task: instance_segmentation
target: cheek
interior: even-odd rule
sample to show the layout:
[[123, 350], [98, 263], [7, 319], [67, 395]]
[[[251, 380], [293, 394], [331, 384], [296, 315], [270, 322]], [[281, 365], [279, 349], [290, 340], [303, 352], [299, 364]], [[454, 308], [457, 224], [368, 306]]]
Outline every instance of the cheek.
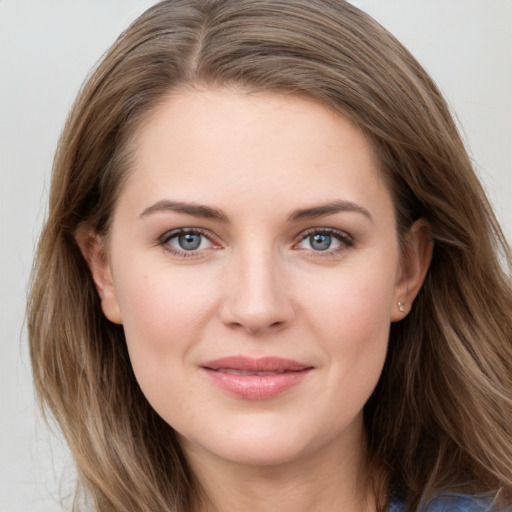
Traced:
[[310, 330], [316, 335], [329, 357], [331, 369], [336, 379], [345, 380], [349, 374], [352, 381], [363, 385], [367, 394], [378, 380], [386, 355], [396, 279], [396, 266], [389, 264], [397, 259], [378, 258], [360, 265], [348, 266], [311, 288], [308, 300], [304, 297], [305, 313]]
[[[117, 291], [123, 319], [123, 326], [131, 364], [137, 380], [142, 391], [155, 410], [165, 417], [175, 418], [185, 414], [193, 414], [182, 397], [194, 392], [193, 365], [189, 364], [193, 350], [200, 342], [204, 333], [204, 327], [215, 308], [214, 288], [200, 283], [210, 283], [212, 280], [191, 272], [170, 270], [168, 265], [152, 264], [147, 262], [123, 266], [124, 275], [119, 277]], [[140, 272], [140, 268], [145, 268], [144, 272]]]
[[375, 330], [380, 330], [383, 326], [388, 327], [390, 323], [393, 300], [395, 290], [396, 272], [389, 264], [379, 266], [376, 261], [374, 265], [365, 265], [343, 268], [337, 273], [330, 274], [310, 287], [308, 295], [302, 301], [310, 311], [311, 318], [316, 318], [320, 327], [324, 326], [332, 333], [336, 332], [348, 339], [358, 339], [358, 332], [362, 336]]
[[[168, 265], [145, 263], [123, 267], [128, 271], [119, 280], [123, 285], [117, 289], [122, 315], [126, 339], [134, 367], [138, 365], [138, 360], [144, 360], [144, 366], [170, 364], [176, 355], [186, 353], [193, 344], [198, 341], [204, 325], [210, 316], [215, 304], [215, 290], [211, 283], [216, 282], [188, 269], [170, 269]], [[145, 272], [140, 272], [140, 268], [144, 268]]]

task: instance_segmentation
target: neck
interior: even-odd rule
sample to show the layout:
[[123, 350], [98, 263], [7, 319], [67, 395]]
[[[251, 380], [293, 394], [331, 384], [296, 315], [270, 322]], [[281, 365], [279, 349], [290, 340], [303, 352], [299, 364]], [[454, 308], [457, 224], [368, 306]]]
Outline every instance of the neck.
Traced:
[[239, 464], [223, 459], [217, 459], [209, 453], [196, 451], [188, 454], [187, 458], [197, 481], [201, 493], [192, 508], [193, 512], [238, 512], [242, 510], [250, 510], [256, 512], [268, 512], [278, 510], [292, 510], [296, 512], [318, 512], [328, 510], [350, 512], [376, 512], [378, 499], [374, 489], [383, 489], [385, 481], [382, 473], [376, 474], [370, 468], [364, 448], [364, 437], [359, 445], [347, 447], [340, 443], [329, 443], [310, 454], [306, 454], [291, 461], [269, 465], [257, 465]]

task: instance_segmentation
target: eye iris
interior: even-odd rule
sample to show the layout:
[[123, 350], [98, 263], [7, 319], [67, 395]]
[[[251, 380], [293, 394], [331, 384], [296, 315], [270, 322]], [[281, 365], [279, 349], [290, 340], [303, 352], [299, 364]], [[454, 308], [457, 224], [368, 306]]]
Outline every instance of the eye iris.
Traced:
[[189, 233], [178, 236], [178, 240], [179, 246], [184, 250], [195, 250], [199, 248], [201, 244], [201, 240], [202, 236], [200, 234]]
[[319, 233], [309, 236], [311, 246], [314, 250], [323, 251], [329, 249], [331, 245], [331, 236], [324, 234], [317, 234]]

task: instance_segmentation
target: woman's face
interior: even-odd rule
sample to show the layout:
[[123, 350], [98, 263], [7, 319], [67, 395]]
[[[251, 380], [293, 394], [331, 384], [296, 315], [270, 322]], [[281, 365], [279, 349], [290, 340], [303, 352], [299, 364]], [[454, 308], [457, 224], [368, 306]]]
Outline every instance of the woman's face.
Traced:
[[326, 448], [338, 450], [362, 445], [362, 409], [377, 383], [385, 360], [390, 322], [403, 318], [396, 302], [410, 303], [417, 288], [399, 250], [392, 199], [377, 168], [366, 139], [344, 118], [309, 100], [268, 93], [251, 94], [225, 89], [183, 92], [172, 97], [143, 125], [136, 137], [134, 164], [114, 211], [106, 261], [92, 266], [106, 316], [123, 325], [132, 365], [142, 391], [159, 415], [177, 430], [187, 453], [251, 464], [271, 464], [295, 460]]

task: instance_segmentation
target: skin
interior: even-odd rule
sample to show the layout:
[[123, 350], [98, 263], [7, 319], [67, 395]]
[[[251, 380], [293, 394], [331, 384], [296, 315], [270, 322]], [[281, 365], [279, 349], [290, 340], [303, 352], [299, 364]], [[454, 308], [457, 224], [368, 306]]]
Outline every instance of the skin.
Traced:
[[[364, 450], [362, 411], [378, 380], [385, 360], [390, 323], [405, 317], [423, 281], [432, 250], [421, 221], [411, 228], [405, 252], [399, 245], [392, 199], [364, 136], [343, 117], [308, 99], [265, 93], [248, 93], [230, 89], [191, 90], [173, 94], [147, 121], [134, 138], [135, 159], [115, 209], [107, 249], [92, 229], [85, 229], [78, 240], [89, 263], [107, 318], [124, 326], [130, 358], [141, 389], [156, 411], [177, 431], [188, 462], [209, 499], [211, 510], [375, 510], [375, 499], [364, 485], [369, 475]], [[298, 385], [265, 400], [250, 400], [227, 393], [216, 385], [200, 367], [205, 361], [233, 355], [276, 356], [302, 361], [312, 368]], [[183, 250], [176, 229], [202, 230], [193, 239], [201, 241], [198, 251]], [[340, 202], [343, 209], [297, 215], [297, 211]], [[175, 203], [206, 206], [217, 213], [211, 218]], [[310, 236], [317, 233], [332, 244], [320, 251]]]

